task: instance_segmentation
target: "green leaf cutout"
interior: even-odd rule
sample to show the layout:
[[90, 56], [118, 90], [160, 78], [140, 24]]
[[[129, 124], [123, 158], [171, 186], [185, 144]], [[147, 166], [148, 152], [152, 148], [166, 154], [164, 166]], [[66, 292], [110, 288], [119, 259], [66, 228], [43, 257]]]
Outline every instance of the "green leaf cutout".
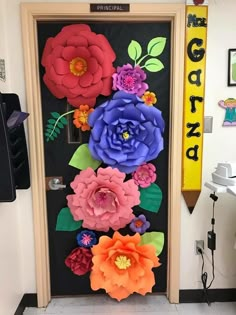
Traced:
[[157, 72], [163, 69], [164, 67], [163, 63], [158, 59], [154, 58], [151, 58], [146, 61], [144, 66], [146, 69], [147, 70], [151, 72]]
[[61, 123], [65, 125], [67, 125], [68, 122], [66, 118], [65, 117], [61, 117], [60, 120]]
[[158, 185], [154, 184], [151, 184], [149, 187], [145, 188], [139, 188], [140, 194], [140, 199], [141, 203], [138, 205], [142, 208], [151, 212], [158, 213], [162, 200], [162, 192]]
[[138, 244], [141, 245], [150, 245], [150, 244], [154, 246], [156, 250], [156, 256], [159, 256], [161, 253], [163, 249], [164, 245], [164, 233], [162, 232], [145, 232], [141, 237], [141, 242]]
[[70, 111], [61, 115], [60, 114], [56, 112], [52, 112], [50, 113], [53, 118], [49, 118], [47, 122], [45, 135], [46, 139], [47, 142], [51, 140], [53, 140], [58, 137], [58, 136], [61, 132], [60, 128], [61, 129], [63, 129], [65, 125], [69, 124], [68, 123], [67, 119], [63, 116], [74, 113], [74, 110], [73, 110], [71, 111]]
[[88, 147], [88, 144], [82, 144], [75, 152], [72, 157], [69, 163], [69, 165], [81, 170], [84, 170], [90, 167], [95, 170], [100, 166], [102, 162], [94, 159], [92, 157]]
[[155, 57], [159, 56], [163, 51], [165, 47], [166, 43], [166, 38], [162, 37], [157, 37], [155, 38], [154, 38], [149, 42], [147, 47], [147, 51], [150, 56]]
[[51, 112], [52, 117], [57, 119], [58, 118], [60, 117], [60, 114], [56, 112]]
[[137, 41], [133, 40], [132, 40], [128, 47], [128, 54], [131, 59], [135, 61], [140, 57], [142, 53], [142, 49], [140, 45]]
[[63, 208], [62, 208], [58, 215], [57, 220], [56, 227], [56, 231], [74, 231], [80, 228], [82, 224], [82, 221], [76, 221], [74, 220], [69, 208], [67, 207]]

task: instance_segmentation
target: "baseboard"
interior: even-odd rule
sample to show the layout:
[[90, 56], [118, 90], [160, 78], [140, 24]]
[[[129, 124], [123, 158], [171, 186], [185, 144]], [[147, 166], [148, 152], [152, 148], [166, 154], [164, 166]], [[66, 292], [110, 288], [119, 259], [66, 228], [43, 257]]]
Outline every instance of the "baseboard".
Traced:
[[26, 293], [22, 298], [14, 314], [15, 315], [22, 315], [26, 307], [37, 307], [37, 294], [35, 293]]
[[[231, 288], [233, 289], [209, 289], [208, 292], [209, 301], [212, 302], [235, 302], [236, 300], [236, 288]], [[203, 290], [199, 290], [195, 289], [197, 290], [180, 290], [179, 293], [179, 299], [180, 303], [201, 303], [205, 302], [205, 299]]]

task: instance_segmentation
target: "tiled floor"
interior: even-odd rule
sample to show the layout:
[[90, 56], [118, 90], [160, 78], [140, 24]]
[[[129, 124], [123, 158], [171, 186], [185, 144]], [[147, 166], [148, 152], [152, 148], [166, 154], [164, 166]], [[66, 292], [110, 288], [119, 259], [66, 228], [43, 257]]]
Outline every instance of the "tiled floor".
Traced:
[[149, 295], [144, 297], [140, 296], [132, 296], [127, 299], [120, 302], [117, 302], [107, 296], [78, 297], [76, 298], [54, 298], [46, 309], [27, 308], [24, 313], [24, 315], [95, 315], [116, 315], [120, 314], [125, 315], [133, 315], [135, 314], [140, 315], [144, 314], [151, 315], [206, 315], [236, 315], [236, 303], [212, 303], [210, 307], [205, 304], [178, 304], [180, 305], [170, 304], [164, 296]]

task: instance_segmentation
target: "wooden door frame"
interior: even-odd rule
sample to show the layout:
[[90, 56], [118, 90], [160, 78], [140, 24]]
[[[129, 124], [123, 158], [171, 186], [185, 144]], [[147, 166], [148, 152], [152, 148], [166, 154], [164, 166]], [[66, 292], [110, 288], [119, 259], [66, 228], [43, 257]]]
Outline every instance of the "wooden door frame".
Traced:
[[41, 104], [37, 31], [37, 21], [73, 20], [78, 19], [82, 21], [90, 20], [130, 21], [155, 21], [164, 20], [172, 23], [171, 80], [170, 117], [169, 144], [169, 169], [168, 202], [168, 263], [167, 286], [167, 296], [171, 303], [179, 303], [180, 247], [181, 189], [182, 129], [183, 95], [184, 44], [185, 24], [185, 4], [130, 4], [130, 13], [90, 13], [90, 7], [88, 3], [21, 3], [21, 16], [24, 56], [27, 110], [30, 114], [28, 122], [31, 180], [33, 203], [33, 218], [35, 245], [36, 277], [36, 283], [38, 302], [38, 307], [46, 306], [51, 299], [50, 284], [48, 237], [45, 181], [44, 150]]

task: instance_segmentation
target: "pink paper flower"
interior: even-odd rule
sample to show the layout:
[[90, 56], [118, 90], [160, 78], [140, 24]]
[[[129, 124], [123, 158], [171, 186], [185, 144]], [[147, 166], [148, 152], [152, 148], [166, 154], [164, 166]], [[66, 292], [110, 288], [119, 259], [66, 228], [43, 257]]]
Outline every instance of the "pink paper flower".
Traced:
[[68, 205], [75, 220], [83, 220], [83, 227], [93, 230], [103, 231], [107, 232], [111, 228], [117, 230], [126, 226], [134, 217], [132, 207], [140, 203], [138, 187], [134, 184], [133, 178], [125, 182], [124, 181], [126, 174], [121, 172], [117, 169], [113, 169], [110, 167], [105, 168], [99, 168], [96, 174], [92, 168], [89, 168], [80, 172], [71, 184], [75, 194], [67, 196]]
[[155, 182], [156, 178], [156, 172], [155, 174], [156, 169], [154, 165], [150, 163], [144, 163], [137, 168], [135, 172], [132, 173], [132, 176], [134, 180], [135, 184], [143, 188], [149, 187], [151, 184], [151, 183]]
[[85, 24], [76, 24], [63, 27], [61, 31], [53, 38], [48, 39], [44, 48], [41, 64], [45, 67], [46, 72], [43, 78], [45, 84], [53, 95], [60, 99], [66, 97], [69, 103], [75, 107], [78, 107], [82, 104], [87, 104], [91, 107], [95, 106], [96, 98], [99, 94], [106, 96], [111, 95], [112, 85], [112, 75], [115, 71], [112, 64], [116, 57], [115, 53], [104, 35], [92, 32], [89, 26]]

